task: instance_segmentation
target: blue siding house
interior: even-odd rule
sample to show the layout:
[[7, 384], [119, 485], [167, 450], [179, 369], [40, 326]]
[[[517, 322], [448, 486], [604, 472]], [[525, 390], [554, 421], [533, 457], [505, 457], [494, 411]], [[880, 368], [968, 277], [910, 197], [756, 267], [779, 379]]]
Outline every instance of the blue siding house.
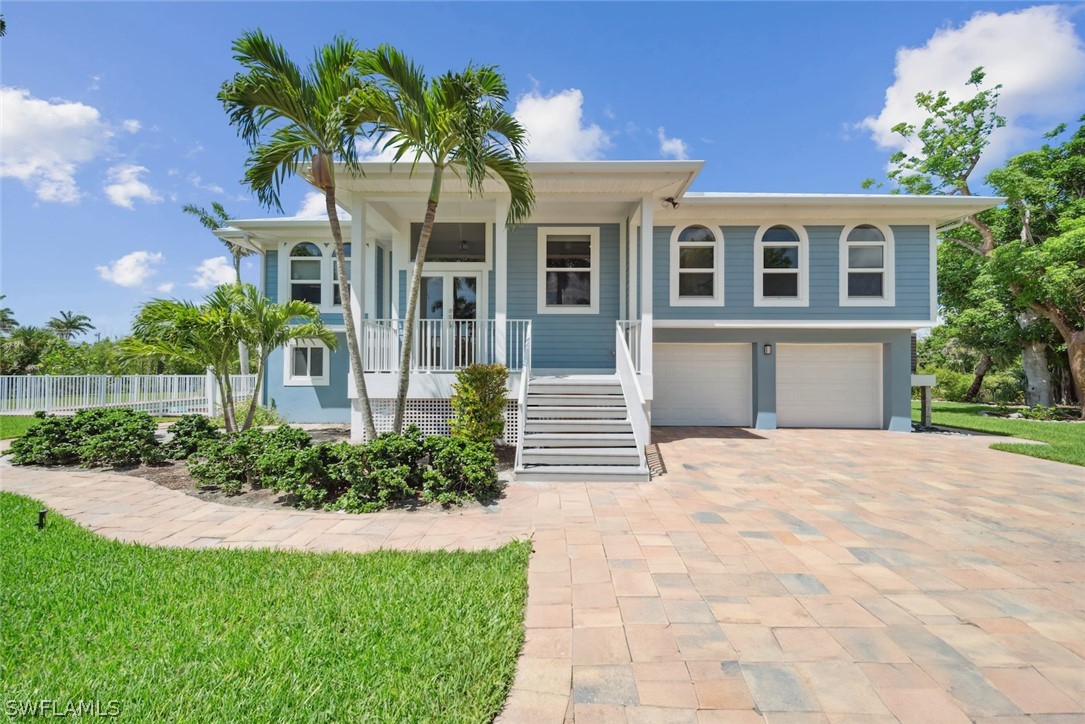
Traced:
[[[841, 427], [910, 431], [910, 334], [935, 322], [937, 231], [1003, 201], [997, 198], [870, 195], [691, 193], [701, 161], [531, 163], [537, 203], [529, 223], [506, 229], [506, 203], [496, 180], [474, 197], [455, 178], [447, 180], [424, 270], [405, 418], [432, 433], [446, 432], [455, 370], [472, 362], [503, 363], [510, 371], [505, 439], [518, 445], [517, 476], [527, 479], [644, 479], [644, 451], [652, 426]], [[219, 235], [261, 252], [263, 292], [270, 298], [312, 301], [343, 341], [342, 302], [353, 304], [369, 396], [379, 431], [391, 426], [406, 303], [429, 175], [375, 162], [360, 175], [339, 172], [344, 234], [349, 236], [350, 298], [341, 299], [330, 231], [325, 219], [276, 218], [236, 221]], [[365, 436], [345, 344], [332, 351], [312, 342], [272, 353], [264, 399], [290, 421], [351, 423], [354, 438]]]

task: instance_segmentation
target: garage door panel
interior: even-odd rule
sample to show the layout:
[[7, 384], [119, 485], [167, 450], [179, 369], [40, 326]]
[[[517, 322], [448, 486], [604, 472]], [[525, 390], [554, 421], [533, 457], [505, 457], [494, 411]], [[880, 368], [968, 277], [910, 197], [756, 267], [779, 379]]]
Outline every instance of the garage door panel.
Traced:
[[654, 346], [654, 397], [652, 405], [652, 423], [658, 425], [691, 425], [750, 426], [752, 416], [752, 391], [751, 346], [743, 344], [659, 344]]
[[882, 381], [881, 344], [849, 344], [825, 345], [779, 344], [777, 348], [776, 372], [777, 384], [777, 424], [781, 427], [820, 427], [881, 428]]

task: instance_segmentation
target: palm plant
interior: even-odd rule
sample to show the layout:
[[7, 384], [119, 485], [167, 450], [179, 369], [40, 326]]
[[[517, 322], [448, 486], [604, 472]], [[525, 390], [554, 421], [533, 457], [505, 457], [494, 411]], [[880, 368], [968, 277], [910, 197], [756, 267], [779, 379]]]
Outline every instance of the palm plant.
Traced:
[[[245, 70], [223, 84], [218, 97], [250, 151], [244, 179], [264, 206], [281, 210], [280, 189], [283, 181], [301, 171], [324, 195], [339, 269], [348, 269], [336, 202], [335, 159], [343, 161], [349, 170], [358, 167], [355, 139], [367, 117], [356, 93], [364, 85], [353, 68], [360, 50], [353, 41], [340, 37], [318, 49], [310, 65], [304, 70], [290, 59], [283, 47], [259, 30], [243, 34], [233, 45], [235, 58]], [[340, 274], [346, 342], [367, 437], [376, 438], [350, 298], [350, 280], [346, 274]]]
[[87, 315], [75, 313], [71, 311], [61, 311], [58, 316], [50, 319], [46, 325], [56, 336], [67, 341], [77, 335], [84, 334], [89, 331], [95, 329]]
[[407, 394], [418, 300], [425, 258], [440, 198], [444, 173], [447, 169], [464, 178], [471, 193], [481, 193], [486, 179], [496, 177], [504, 183], [510, 195], [506, 225], [515, 225], [528, 219], [534, 205], [534, 191], [525, 163], [526, 130], [504, 107], [509, 95], [506, 82], [495, 66], [468, 66], [462, 71], [427, 79], [422, 69], [391, 46], [383, 45], [360, 56], [357, 70], [375, 82], [355, 92], [374, 118], [373, 136], [387, 149], [395, 149], [394, 161], [409, 159], [414, 170], [423, 159], [432, 165], [432, 178], [418, 246], [406, 312], [406, 325], [401, 353], [394, 428], [398, 433], [402, 428]]
[[[18, 322], [15, 320], [12, 309], [8, 307], [2, 307], [0, 310], [0, 333], [8, 334], [15, 328], [19, 326]], [[0, 295], [0, 301], [7, 297], [5, 295]]]
[[[182, 207], [182, 211], [195, 217], [201, 225], [212, 232], [228, 226], [232, 217], [228, 214], [222, 204], [218, 202], [212, 202], [210, 211], [202, 207], [191, 204], [187, 204]], [[241, 284], [241, 259], [256, 253], [250, 250], [224, 239], [220, 239], [232, 257], [235, 273], [236, 283]]]
[[32, 374], [37, 372], [43, 358], [53, 344], [57, 343], [57, 339], [52, 332], [43, 328], [31, 326], [15, 328], [8, 337], [3, 340], [2, 353], [0, 360], [0, 366], [5, 374]]

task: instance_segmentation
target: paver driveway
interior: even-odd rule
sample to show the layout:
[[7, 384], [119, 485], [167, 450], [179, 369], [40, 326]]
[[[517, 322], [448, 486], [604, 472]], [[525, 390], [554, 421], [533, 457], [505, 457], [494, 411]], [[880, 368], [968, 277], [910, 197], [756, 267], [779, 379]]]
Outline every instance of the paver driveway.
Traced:
[[527, 641], [503, 720], [513, 722], [878, 721], [1084, 721], [1085, 701], [1085, 543], [1082, 469], [985, 449], [989, 439], [849, 431], [724, 431], [688, 428], [656, 431], [669, 473], [647, 485], [512, 485], [500, 506], [449, 512], [393, 512], [364, 517], [239, 509], [207, 503], [143, 482], [112, 476], [3, 470], [4, 488], [33, 495], [109, 536], [175, 545], [285, 546], [319, 550], [490, 546], [529, 532], [535, 536], [526, 619]]

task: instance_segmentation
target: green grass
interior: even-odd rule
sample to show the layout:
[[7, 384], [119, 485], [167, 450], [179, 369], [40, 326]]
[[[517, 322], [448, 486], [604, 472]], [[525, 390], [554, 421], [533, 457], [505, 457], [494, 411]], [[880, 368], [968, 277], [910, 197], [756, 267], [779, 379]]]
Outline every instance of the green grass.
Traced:
[[0, 491], [0, 655], [4, 700], [116, 700], [123, 718], [133, 721], [404, 721], [487, 722], [500, 710], [512, 681], [521, 644], [529, 542], [515, 542], [495, 551], [412, 553], [383, 551], [366, 554], [165, 549], [122, 543], [102, 538], [51, 512], [45, 530], [35, 529], [37, 501]]
[[[933, 402], [932, 421], [937, 425], [1009, 436], [1046, 443], [1042, 445], [1026, 443], [995, 442], [991, 448], [1076, 465], [1085, 466], [1085, 423], [1059, 423], [980, 416], [980, 411], [995, 411], [995, 406], [946, 402]], [[913, 420], [919, 420], [919, 402], [912, 401]]]
[[36, 418], [31, 416], [0, 415], [0, 439], [8, 439], [20, 437], [36, 422]]

